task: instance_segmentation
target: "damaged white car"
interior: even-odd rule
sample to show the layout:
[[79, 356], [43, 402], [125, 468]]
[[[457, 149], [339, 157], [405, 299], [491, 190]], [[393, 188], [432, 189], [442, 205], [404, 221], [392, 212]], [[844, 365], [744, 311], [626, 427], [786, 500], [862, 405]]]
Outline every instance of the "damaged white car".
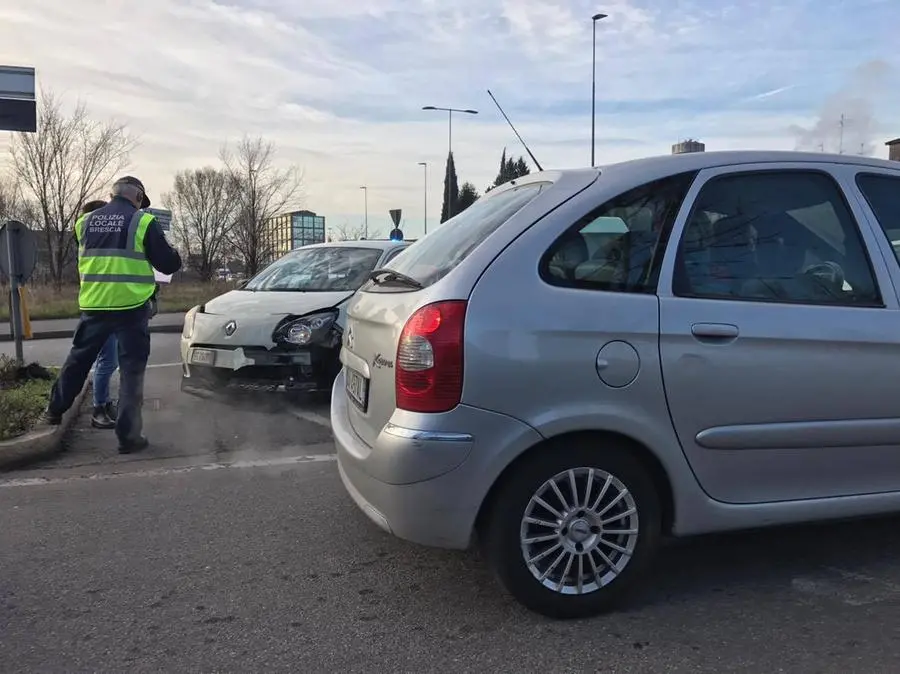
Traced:
[[286, 254], [241, 286], [187, 312], [181, 338], [182, 390], [189, 393], [210, 393], [245, 390], [328, 393], [341, 366], [339, 360], [347, 301], [373, 272], [381, 268], [410, 245], [410, 241], [362, 240], [308, 245]]

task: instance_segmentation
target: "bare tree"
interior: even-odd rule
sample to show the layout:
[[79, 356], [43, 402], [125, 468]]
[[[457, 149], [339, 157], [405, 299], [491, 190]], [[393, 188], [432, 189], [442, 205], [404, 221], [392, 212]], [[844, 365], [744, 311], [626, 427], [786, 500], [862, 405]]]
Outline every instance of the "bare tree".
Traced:
[[[363, 224], [355, 225], [350, 225], [347, 221], [342, 224], [332, 227], [329, 234], [330, 241], [345, 241], [360, 240], [364, 238], [365, 234], [365, 227]], [[377, 239], [381, 237], [381, 232], [378, 230], [369, 230], [368, 235], [368, 239]]]
[[14, 176], [20, 185], [27, 200], [33, 200], [38, 213], [37, 228], [41, 229], [49, 255], [48, 265], [51, 279], [58, 287], [62, 283], [67, 262], [71, 257], [75, 245], [71, 230], [83, 203], [111, 181], [116, 173], [127, 165], [128, 155], [135, 145], [123, 125], [115, 122], [98, 122], [90, 118], [85, 104], [79, 101], [71, 114], [66, 114], [59, 99], [47, 90], [41, 90], [37, 133], [15, 133], [10, 149]]
[[0, 175], [0, 223], [13, 219], [22, 220], [23, 212], [26, 207], [20, 188], [19, 183], [10, 176]]
[[228, 170], [209, 167], [182, 171], [175, 175], [173, 191], [164, 195], [163, 200], [173, 211], [173, 234], [191, 264], [202, 280], [207, 281], [211, 279], [228, 247], [227, 240], [233, 227], [238, 209], [240, 195], [236, 193], [236, 186]]
[[274, 257], [274, 241], [268, 234], [268, 221], [275, 216], [289, 210], [294, 210], [301, 198], [302, 175], [296, 166], [278, 169], [275, 164], [275, 145], [259, 137], [251, 138], [246, 136], [238, 143], [234, 153], [226, 147], [222, 153], [222, 159], [233, 181], [237, 198], [237, 213], [229, 238], [230, 243], [242, 259], [247, 277], [255, 274]]

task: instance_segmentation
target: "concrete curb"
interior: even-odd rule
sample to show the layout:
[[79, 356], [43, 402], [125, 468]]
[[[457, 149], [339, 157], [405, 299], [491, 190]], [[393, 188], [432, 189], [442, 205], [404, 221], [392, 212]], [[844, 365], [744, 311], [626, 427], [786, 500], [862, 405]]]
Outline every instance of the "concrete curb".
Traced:
[[78, 418], [84, 400], [91, 387], [91, 379], [89, 376], [82, 390], [76, 398], [72, 406], [63, 416], [62, 423], [58, 426], [42, 426], [24, 435], [8, 440], [0, 442], [0, 472], [12, 470], [50, 457], [60, 452], [65, 435]]
[[[55, 331], [34, 332], [31, 339], [26, 341], [30, 341], [50, 339], [63, 339], [70, 338], [74, 335], [74, 330], [53, 330]], [[150, 333], [180, 334], [183, 329], [183, 325], [168, 325], [164, 324], [154, 326], [151, 321], [150, 329]], [[9, 342], [13, 341], [13, 337], [8, 333], [0, 333], [0, 342]]]

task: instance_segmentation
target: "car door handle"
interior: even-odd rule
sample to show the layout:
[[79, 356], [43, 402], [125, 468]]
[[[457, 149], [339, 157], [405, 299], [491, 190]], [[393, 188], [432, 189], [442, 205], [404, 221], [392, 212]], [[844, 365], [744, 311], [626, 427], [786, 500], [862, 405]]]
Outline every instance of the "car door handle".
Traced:
[[735, 339], [739, 336], [739, 330], [737, 326], [731, 324], [713, 323], [696, 323], [691, 325], [691, 332], [694, 337], [701, 341], [731, 341]]

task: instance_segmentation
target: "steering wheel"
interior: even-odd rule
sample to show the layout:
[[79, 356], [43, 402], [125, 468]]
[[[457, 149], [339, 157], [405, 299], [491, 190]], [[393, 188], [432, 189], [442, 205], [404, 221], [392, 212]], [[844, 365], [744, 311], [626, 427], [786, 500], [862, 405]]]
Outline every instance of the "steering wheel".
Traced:
[[806, 276], [810, 276], [827, 288], [837, 294], [842, 293], [845, 281], [845, 273], [841, 266], [832, 261], [819, 262], [806, 266], [801, 273]]

